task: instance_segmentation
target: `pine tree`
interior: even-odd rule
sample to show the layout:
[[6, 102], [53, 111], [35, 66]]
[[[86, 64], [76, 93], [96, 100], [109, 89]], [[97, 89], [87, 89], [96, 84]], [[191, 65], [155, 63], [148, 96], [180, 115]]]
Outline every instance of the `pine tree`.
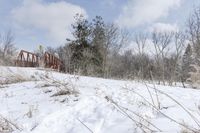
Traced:
[[97, 64], [96, 71], [99, 74], [97, 75], [103, 76], [104, 70], [104, 57], [106, 53], [105, 54], [106, 50], [105, 47], [106, 43], [105, 38], [105, 24], [102, 17], [100, 16], [96, 16], [94, 20], [93, 18], [92, 29], [92, 40], [93, 50], [95, 55], [94, 56], [95, 58], [94, 63]]
[[92, 44], [96, 41], [93, 41], [94, 39], [93, 33], [94, 29], [94, 27], [91, 22], [90, 24], [82, 15], [77, 15], [75, 18], [76, 22], [72, 25], [73, 30], [73, 35], [75, 39], [75, 40], [70, 43], [69, 45], [71, 49], [72, 53], [71, 62], [71, 72], [75, 72], [76, 71], [81, 72], [81, 74], [88, 75], [94, 75], [98, 76], [99, 73], [101, 73], [102, 60], [103, 60], [101, 56], [99, 47], [96, 46], [98, 45]]
[[190, 66], [192, 62], [192, 49], [190, 44], [188, 44], [188, 45], [183, 56], [182, 60], [182, 64], [181, 71], [182, 69], [181, 81], [184, 82], [189, 78], [189, 72]]

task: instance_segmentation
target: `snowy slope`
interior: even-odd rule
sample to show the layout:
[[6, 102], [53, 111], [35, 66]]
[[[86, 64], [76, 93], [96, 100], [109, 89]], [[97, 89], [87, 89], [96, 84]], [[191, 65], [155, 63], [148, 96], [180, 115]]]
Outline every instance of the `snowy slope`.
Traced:
[[[134, 81], [125, 81], [104, 79], [70, 75], [47, 70], [40, 70], [33, 68], [0, 67], [0, 95], [0, 115], [16, 125], [19, 129], [10, 124], [14, 130], [15, 133], [88, 133], [92, 132], [97, 133], [122, 133], [145, 132], [149, 132], [154, 131], [158, 132], [175, 133], [179, 132], [184, 129], [183, 125], [187, 125], [190, 130], [200, 129], [199, 125], [200, 115], [199, 105], [200, 99], [200, 90], [196, 90], [189, 88], [163, 86], [141, 83]], [[73, 93], [64, 95], [52, 96], [65, 89], [73, 90]], [[156, 92], [154, 88], [159, 89]], [[158, 100], [160, 104], [160, 108], [158, 105]], [[155, 97], [157, 93], [159, 97]]]

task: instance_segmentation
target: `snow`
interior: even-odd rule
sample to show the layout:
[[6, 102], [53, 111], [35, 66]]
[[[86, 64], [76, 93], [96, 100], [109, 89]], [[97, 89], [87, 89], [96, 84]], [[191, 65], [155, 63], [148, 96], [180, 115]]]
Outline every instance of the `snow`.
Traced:
[[[149, 128], [158, 132], [175, 133], [180, 132], [181, 129], [185, 129], [179, 124], [185, 124], [190, 127], [199, 129], [199, 127], [195, 121], [200, 121], [200, 112], [199, 107], [200, 97], [200, 90], [196, 90], [191, 88], [184, 88], [177, 86], [172, 87], [168, 86], [156, 85], [156, 88], [165, 94], [157, 92], [160, 104], [160, 109], [158, 109], [158, 103], [155, 90], [153, 89], [154, 85], [150, 83], [143, 84], [145, 83], [134, 81], [126, 81], [88, 77], [73, 75], [59, 73], [54, 71], [32, 68], [6, 67], [0, 67], [0, 115], [17, 125], [21, 130], [14, 128], [14, 133], [91, 133], [124, 133], [143, 132], [142, 130], [149, 132], [151, 131], [146, 128]], [[56, 96], [51, 96], [66, 87], [70, 90], [76, 90], [72, 94]], [[165, 116], [166, 115], [176, 121], [176, 123]], [[157, 109], [153, 108], [152, 105], [153, 103]], [[153, 101], [152, 100], [149, 91], [152, 95]], [[189, 113], [194, 117], [192, 119]], [[171, 96], [174, 100], [171, 99]]]

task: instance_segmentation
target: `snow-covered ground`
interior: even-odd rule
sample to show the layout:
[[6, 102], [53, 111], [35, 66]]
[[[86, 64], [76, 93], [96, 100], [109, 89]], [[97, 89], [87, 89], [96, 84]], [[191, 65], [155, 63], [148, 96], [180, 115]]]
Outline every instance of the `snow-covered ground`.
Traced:
[[[137, 81], [125, 81], [105, 79], [71, 75], [55, 72], [48, 70], [41, 70], [33, 68], [0, 67], [0, 133], [1, 131], [1, 123], [7, 122], [10, 127], [14, 129], [14, 133], [95, 133], [123, 133], [146, 132], [148, 133], [153, 131], [157, 132], [176, 133], [186, 128], [190, 130], [200, 129], [199, 125], [200, 117], [200, 90], [196, 90], [189, 88], [163, 86], [159, 85], [154, 86], [153, 84], [136, 82]], [[55, 96], [61, 92], [68, 92], [64, 95]], [[158, 89], [157, 92], [154, 88]]]

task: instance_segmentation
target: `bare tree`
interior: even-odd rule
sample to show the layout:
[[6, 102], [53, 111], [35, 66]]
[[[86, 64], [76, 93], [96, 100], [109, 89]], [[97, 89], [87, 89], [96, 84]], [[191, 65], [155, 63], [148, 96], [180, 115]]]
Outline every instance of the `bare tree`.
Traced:
[[47, 47], [45, 51], [53, 55], [57, 54], [57, 52], [55, 48], [48, 46], [50, 47]]
[[139, 61], [139, 65], [140, 67], [138, 72], [138, 76], [142, 79], [144, 79], [144, 77], [146, 74], [145, 72], [147, 71], [144, 69], [148, 68], [148, 65], [146, 61], [147, 61], [146, 58], [146, 54], [148, 53], [145, 53], [147, 42], [146, 44], [147, 38], [147, 34], [145, 34], [139, 33], [141, 34], [136, 34], [135, 37], [135, 42], [137, 45], [135, 53], [136, 53], [139, 60], [137, 61]]
[[135, 42], [137, 45], [137, 52], [141, 55], [145, 53], [146, 44], [147, 38], [147, 34], [145, 34], [139, 33], [141, 34], [136, 34], [135, 37]]
[[[199, 87], [200, 81], [199, 83], [200, 79], [199, 76], [200, 74], [198, 70], [200, 69], [200, 7], [198, 7], [194, 9], [193, 13], [190, 17], [188, 21], [188, 31], [189, 39], [191, 43], [191, 49], [192, 53], [191, 58], [192, 62], [190, 64], [189, 70], [188, 70], [190, 74], [190, 78], [189, 78], [192, 84], [198, 84]], [[196, 78], [191, 78], [194, 77]], [[185, 68], [187, 68], [186, 66]]]
[[120, 30], [116, 25], [112, 24], [107, 24], [105, 28], [105, 39], [103, 57], [103, 65], [104, 77], [109, 77], [110, 73], [115, 69], [112, 69], [112, 66], [117, 65], [115, 64], [117, 61], [118, 55], [122, 47], [128, 44], [129, 40], [129, 35], [128, 31], [124, 30]]
[[200, 65], [200, 7], [198, 8], [196, 8], [193, 13], [190, 17], [188, 21], [188, 31], [190, 40], [192, 43], [192, 45], [194, 50], [196, 63], [199, 65]]
[[1, 64], [6, 65], [10, 65], [14, 62], [13, 59], [14, 54], [15, 56], [16, 49], [14, 45], [14, 36], [10, 30], [9, 31], [4, 34], [5, 35], [0, 35], [0, 57], [2, 61], [3, 62], [0, 62]]
[[185, 50], [186, 37], [183, 33], [179, 32], [176, 32], [174, 35], [174, 40], [175, 48], [174, 53], [173, 53], [171, 58], [174, 60], [173, 63], [172, 65], [171, 63], [172, 70], [170, 74], [170, 77], [169, 84], [172, 85], [174, 81], [176, 84], [176, 81], [180, 81], [181, 79], [181, 61], [184, 48]]
[[108, 64], [108, 57], [110, 53], [111, 47], [115, 45], [113, 44], [116, 44], [117, 43], [118, 29], [114, 24], [108, 24], [110, 25], [106, 25], [105, 32], [105, 39], [103, 57], [103, 69], [104, 77], [108, 77], [109, 73], [109, 68], [110, 70], [109, 65], [111, 64]]
[[167, 57], [169, 50], [169, 44], [171, 43], [173, 35], [173, 33], [169, 32], [158, 32], [154, 31], [152, 34], [152, 40], [154, 45], [155, 53], [155, 59], [157, 70], [156, 68], [157, 72], [158, 78], [160, 84], [160, 80], [161, 78], [164, 85], [165, 85], [165, 57]]
[[71, 66], [71, 62], [72, 52], [71, 45], [69, 44], [65, 44], [65, 46], [57, 48], [57, 50], [56, 50], [59, 56], [59, 57], [63, 62], [65, 66], [67, 72], [71, 73], [71, 68], [70, 70]]

